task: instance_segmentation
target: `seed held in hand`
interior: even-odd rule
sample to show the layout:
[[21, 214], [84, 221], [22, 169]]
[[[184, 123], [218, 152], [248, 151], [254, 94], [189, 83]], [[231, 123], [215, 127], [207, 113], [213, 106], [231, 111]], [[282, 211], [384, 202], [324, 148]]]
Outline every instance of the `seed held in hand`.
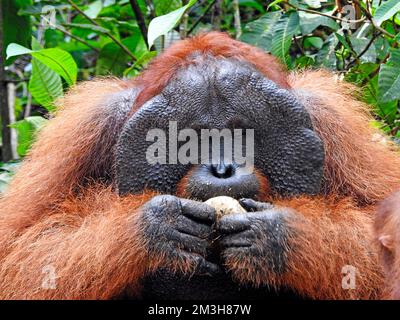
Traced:
[[205, 203], [211, 206], [216, 210], [217, 218], [221, 218], [222, 216], [234, 213], [242, 213], [247, 211], [240, 205], [240, 204], [236, 199], [226, 196], [219, 196], [212, 198], [208, 199]]

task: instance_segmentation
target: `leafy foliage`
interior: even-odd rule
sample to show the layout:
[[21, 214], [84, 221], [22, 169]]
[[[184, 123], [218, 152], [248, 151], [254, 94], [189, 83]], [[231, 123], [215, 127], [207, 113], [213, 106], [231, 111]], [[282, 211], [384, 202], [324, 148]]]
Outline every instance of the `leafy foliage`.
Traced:
[[29, 90], [32, 95], [38, 103], [50, 111], [54, 110], [53, 104], [55, 100], [63, 95], [63, 91], [62, 82], [60, 76], [50, 68], [38, 60], [34, 58], [32, 61], [32, 74], [29, 81]]
[[282, 15], [275, 25], [272, 31], [274, 35], [271, 42], [271, 53], [282, 60], [288, 65], [290, 65], [290, 58], [288, 55], [292, 40], [292, 38], [297, 32], [299, 28], [299, 17], [297, 12], [292, 12], [287, 15]]
[[166, 35], [169, 31], [173, 29], [176, 24], [178, 24], [186, 10], [195, 4], [198, 0], [191, 0], [184, 6], [180, 7], [180, 8], [161, 16], [155, 18], [150, 22], [149, 27], [148, 36], [149, 48], [154, 44], [154, 42], [158, 37]]
[[16, 170], [18, 169], [19, 163], [20, 162], [12, 161], [14, 162], [5, 163], [1, 163], [0, 161], [0, 194], [4, 192], [6, 190], [7, 186]]
[[34, 139], [35, 132], [36, 132], [48, 121], [44, 118], [39, 116], [32, 116], [16, 122], [11, 125], [12, 127], [17, 129], [18, 135], [18, 154], [22, 157], [26, 155]]

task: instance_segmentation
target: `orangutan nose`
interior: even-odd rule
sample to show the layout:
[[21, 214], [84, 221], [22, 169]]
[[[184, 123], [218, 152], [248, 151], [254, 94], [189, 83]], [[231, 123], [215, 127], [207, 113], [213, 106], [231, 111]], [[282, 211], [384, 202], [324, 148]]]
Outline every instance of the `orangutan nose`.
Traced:
[[231, 177], [235, 174], [235, 170], [233, 165], [231, 164], [226, 164], [222, 162], [219, 162], [221, 163], [215, 165], [211, 165], [210, 168], [212, 175], [218, 178], [222, 179], [226, 179]]

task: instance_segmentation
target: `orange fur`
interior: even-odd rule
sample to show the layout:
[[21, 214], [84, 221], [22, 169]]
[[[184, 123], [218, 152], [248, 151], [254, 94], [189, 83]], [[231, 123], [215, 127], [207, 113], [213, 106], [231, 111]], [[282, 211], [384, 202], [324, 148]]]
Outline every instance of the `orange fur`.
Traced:
[[326, 160], [324, 177], [326, 182], [326, 188], [325, 193], [341, 196], [351, 196], [360, 204], [373, 203], [383, 199], [400, 186], [400, 159], [398, 148], [392, 145], [383, 145], [373, 141], [373, 134], [380, 134], [377, 129], [371, 127], [372, 116], [369, 114], [367, 106], [355, 99], [354, 95], [358, 92], [357, 88], [350, 84], [337, 81], [334, 76], [324, 71], [308, 71], [301, 73], [293, 73], [289, 78], [289, 82], [310, 113], [316, 130], [324, 143]]
[[[77, 86], [60, 103], [63, 107], [43, 130], [0, 203], [0, 298], [110, 298], [120, 294], [127, 285], [139, 296], [141, 278], [165, 262], [164, 257], [148, 257], [139, 225], [140, 205], [152, 196], [151, 191], [139, 196], [118, 197], [108, 182], [102, 187], [91, 188], [92, 181], [102, 180], [113, 173], [110, 167], [116, 137], [123, 120], [116, 120], [103, 103], [109, 95], [136, 85], [142, 90], [132, 111], [159, 92], [181, 67], [191, 63], [190, 54], [196, 51], [226, 57], [231, 57], [251, 63], [266, 76], [285, 88], [292, 88], [310, 112], [316, 130], [324, 142], [326, 157], [325, 174], [325, 189], [320, 197], [289, 200], [267, 199], [299, 212], [299, 221], [292, 226], [298, 237], [291, 239], [290, 272], [279, 278], [263, 270], [257, 269], [257, 262], [229, 261], [228, 265], [241, 281], [250, 280], [256, 283], [281, 284], [293, 287], [301, 293], [316, 298], [376, 298], [382, 288], [382, 278], [371, 243], [370, 228], [376, 204], [399, 186], [400, 176], [400, 158], [393, 146], [381, 145], [371, 140], [375, 131], [369, 125], [370, 117], [365, 107], [352, 97], [354, 87], [337, 82], [327, 72], [311, 71], [287, 76], [275, 59], [257, 49], [230, 39], [226, 35], [211, 33], [175, 45], [154, 61], [146, 72], [137, 81], [123, 82], [115, 79], [94, 81]], [[354, 291], [340, 291], [341, 267], [347, 264], [355, 265], [360, 272], [360, 286]], [[41, 289], [42, 269], [47, 264], [54, 265], [57, 276], [57, 290]], [[170, 262], [171, 269], [188, 272], [192, 266], [184, 261]]]
[[379, 206], [377, 216], [375, 220], [375, 242], [377, 246], [380, 257], [380, 260], [383, 264], [386, 277], [386, 289], [384, 294], [384, 298], [400, 300], [400, 218], [400, 193], [397, 192], [392, 195]]
[[[379, 299], [383, 283], [381, 270], [377, 262], [376, 254], [372, 248], [368, 249], [372, 240], [372, 208], [360, 210], [350, 199], [343, 199], [339, 201], [322, 197], [300, 197], [289, 200], [274, 200], [274, 206], [293, 209], [298, 217], [293, 221], [288, 219], [289, 227], [291, 231], [288, 243], [289, 252], [285, 260], [288, 261], [287, 270], [282, 274], [276, 274], [260, 265], [260, 261], [244, 257], [233, 257], [227, 261], [227, 266], [238, 280], [245, 283], [249, 281], [257, 285], [268, 285], [275, 289], [284, 286], [291, 288], [304, 297], [316, 299]], [[356, 268], [355, 289], [342, 289], [342, 283], [343, 276], [342, 268], [349, 265]]]
[[73, 194], [79, 186], [85, 183], [85, 177], [96, 177], [100, 172], [105, 171], [111, 162], [111, 155], [110, 150], [116, 138], [110, 119], [111, 115], [106, 113], [101, 106], [102, 101], [109, 95], [127, 88], [126, 83], [119, 80], [111, 79], [109, 80], [99, 80], [83, 83], [73, 89], [63, 100], [59, 101], [60, 109], [40, 133], [29, 155], [10, 185], [7, 195], [2, 201], [2, 214], [7, 216], [8, 223], [12, 223], [15, 228], [22, 228], [31, 224], [54, 207], [68, 195]]
[[[139, 293], [138, 281], [148, 269], [148, 260], [147, 253], [144, 249], [145, 242], [141, 235], [137, 208], [152, 196], [151, 195], [120, 198], [109, 188], [90, 189], [79, 198], [68, 198], [55, 210], [50, 215], [40, 218], [21, 235], [9, 240], [7, 245], [10, 249], [8, 255], [2, 258], [0, 273], [0, 298], [5, 299], [106, 299], [113, 298], [131, 284], [133, 290]], [[49, 275], [44, 271], [47, 266], [53, 268], [55, 277], [55, 289], [41, 287], [43, 283]], [[2, 237], [5, 233], [10, 234], [15, 231], [11, 229], [2, 231]], [[2, 242], [3, 251], [6, 243]]]

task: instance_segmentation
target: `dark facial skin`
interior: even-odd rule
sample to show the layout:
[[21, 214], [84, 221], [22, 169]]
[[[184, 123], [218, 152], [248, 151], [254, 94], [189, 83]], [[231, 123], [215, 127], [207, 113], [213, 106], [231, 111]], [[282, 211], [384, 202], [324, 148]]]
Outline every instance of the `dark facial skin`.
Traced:
[[[164, 193], [174, 194], [178, 183], [193, 166], [180, 164], [150, 165], [146, 158], [146, 151], [153, 142], [145, 141], [148, 130], [158, 128], [168, 132], [169, 121], [177, 121], [179, 129], [191, 128], [196, 130], [202, 129], [254, 129], [255, 168], [267, 177], [273, 190], [281, 194], [295, 195], [300, 194], [316, 194], [320, 190], [323, 166], [324, 155], [322, 142], [313, 130], [309, 114], [290, 92], [279, 87], [246, 64], [232, 60], [221, 60], [208, 58], [205, 62], [181, 71], [160, 94], [146, 103], [127, 121], [117, 144], [116, 169], [117, 186], [121, 194], [141, 192], [145, 187]], [[241, 194], [243, 182], [234, 176], [224, 180], [225, 185], [234, 189], [231, 193], [215, 190], [214, 195], [225, 195], [235, 197], [253, 197], [255, 194]], [[204, 183], [207, 178], [204, 173], [189, 181], [190, 189], [198, 195], [204, 194]]]
[[[260, 182], [254, 173], [243, 175], [237, 175], [237, 164], [221, 162], [210, 165], [149, 164], [146, 158], [146, 151], [151, 142], [145, 142], [148, 130], [156, 128], [168, 131], [169, 121], [177, 121], [179, 129], [254, 129], [254, 167], [267, 178], [272, 192], [281, 196], [293, 196], [303, 194], [318, 194], [321, 188], [324, 158], [323, 144], [313, 129], [309, 114], [288, 90], [281, 89], [245, 63], [232, 60], [199, 57], [199, 63], [180, 72], [160, 94], [149, 101], [126, 122], [118, 142], [115, 163], [117, 188], [120, 194], [139, 193], [146, 189], [152, 189], [164, 194], [175, 194], [178, 184], [184, 176], [188, 175], [186, 190], [192, 200], [169, 196], [159, 196], [152, 199], [142, 209], [143, 228], [149, 252], [156, 255], [163, 253], [169, 260], [184, 259], [197, 265], [196, 273], [189, 277], [170, 273], [167, 265], [145, 281], [144, 297], [155, 298], [217, 298], [270, 297], [271, 291], [267, 288], [254, 288], [236, 282], [224, 268], [224, 261], [231, 258], [247, 256], [263, 262], [259, 265], [279, 274], [285, 271], [285, 259], [288, 249], [287, 238], [291, 231], [287, 226], [287, 221], [295, 214], [289, 209], [276, 208], [272, 205], [255, 201], [260, 190]], [[215, 210], [201, 202], [221, 194], [239, 199], [248, 213], [226, 216], [217, 222]], [[217, 259], [212, 258], [211, 247], [217, 235], [220, 253]], [[282, 292], [292, 293], [282, 288]]]

